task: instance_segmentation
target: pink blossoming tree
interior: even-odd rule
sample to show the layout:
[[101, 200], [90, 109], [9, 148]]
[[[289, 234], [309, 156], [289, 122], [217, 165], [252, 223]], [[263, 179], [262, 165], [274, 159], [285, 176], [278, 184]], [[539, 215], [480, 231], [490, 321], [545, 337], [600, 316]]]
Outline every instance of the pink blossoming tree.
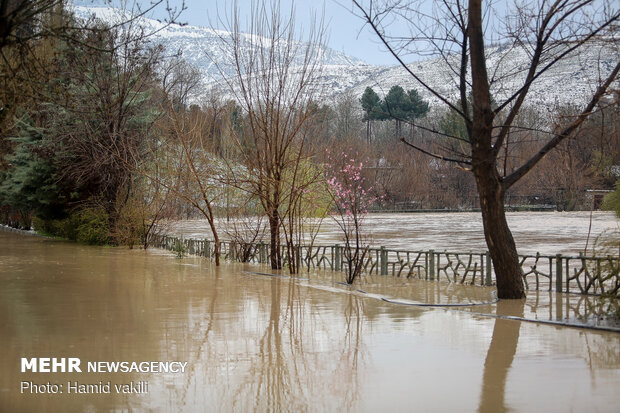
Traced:
[[364, 162], [356, 159], [356, 156], [345, 150], [340, 153], [332, 153], [327, 149], [328, 164], [327, 169], [327, 187], [334, 204], [334, 212], [332, 217], [341, 229], [344, 243], [343, 256], [346, 267], [346, 282], [351, 285], [361, 273], [364, 267], [364, 262], [369, 250], [368, 240], [362, 229], [364, 221], [370, 206], [378, 199], [370, 194], [373, 188], [365, 186], [365, 180], [362, 174]]

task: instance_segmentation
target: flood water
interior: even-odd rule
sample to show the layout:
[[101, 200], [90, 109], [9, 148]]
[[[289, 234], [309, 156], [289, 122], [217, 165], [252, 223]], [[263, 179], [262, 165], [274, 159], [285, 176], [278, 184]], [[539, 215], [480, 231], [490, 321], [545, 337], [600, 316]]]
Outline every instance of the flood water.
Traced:
[[[617, 411], [620, 400], [620, 334], [500, 319], [474, 313], [525, 315], [533, 311], [530, 301], [504, 302], [463, 310], [447, 308], [425, 308], [394, 304], [375, 297], [376, 293], [411, 300], [433, 299], [437, 302], [483, 303], [491, 299], [490, 288], [458, 286], [420, 281], [382, 285], [366, 282], [367, 295], [337, 283], [328, 275], [317, 275], [308, 280], [259, 275], [268, 269], [254, 265], [226, 264], [218, 268], [198, 257], [177, 259], [167, 252], [88, 247], [0, 231], [0, 412], [46, 412], [144, 411], [165, 412], [242, 411], [379, 411], [462, 412], [543, 411], [548, 412]], [[184, 373], [21, 373], [21, 357], [78, 357], [84, 367], [88, 361], [187, 361]], [[112, 383], [111, 394], [67, 394], [67, 385], [74, 382], [81, 384]], [[21, 391], [22, 382], [64, 384], [63, 394], [33, 394]], [[115, 394], [113, 384], [148, 383], [148, 393]]]
[[[365, 219], [363, 230], [368, 235], [370, 245], [414, 251], [426, 250], [465, 252], [481, 252], [487, 249], [484, 238], [481, 216], [479, 212], [465, 212], [463, 213], [416, 213], [370, 214]], [[508, 212], [507, 218], [520, 254], [532, 254], [553, 255], [558, 254], [575, 255], [582, 251], [591, 256], [593, 246], [597, 237], [607, 231], [619, 231], [619, 222], [614, 213], [597, 211], [591, 214], [587, 211], [575, 212]], [[189, 238], [212, 238], [208, 223], [204, 220], [188, 220], [175, 223], [171, 233]], [[316, 240], [316, 244], [333, 244], [342, 242], [342, 234], [332, 218], [326, 218], [321, 222]], [[227, 224], [222, 220], [219, 224], [222, 238], [226, 238], [225, 229]], [[312, 224], [319, 225], [315, 219]]]

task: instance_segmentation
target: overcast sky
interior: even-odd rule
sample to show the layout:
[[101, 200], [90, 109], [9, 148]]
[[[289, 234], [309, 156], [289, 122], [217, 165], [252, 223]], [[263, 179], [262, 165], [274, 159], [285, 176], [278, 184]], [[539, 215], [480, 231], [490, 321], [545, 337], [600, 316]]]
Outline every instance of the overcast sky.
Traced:
[[[281, 0], [281, 9], [288, 12], [293, 2], [295, 3], [296, 13], [296, 26], [303, 26], [311, 21], [311, 15], [316, 14], [319, 18], [324, 13], [329, 38], [328, 45], [332, 48], [351, 55], [371, 64], [393, 65], [397, 63], [391, 55], [384, 51], [378, 43], [377, 39], [363, 23], [361, 19], [352, 14], [351, 0]], [[210, 27], [210, 22], [217, 26], [218, 5], [220, 14], [225, 13], [227, 7], [229, 13], [232, 1], [220, 0], [185, 0], [186, 10], [181, 14], [180, 21], [190, 25]], [[91, 5], [101, 5], [104, 0], [74, 0], [74, 4]], [[250, 9], [251, 0], [238, 0], [239, 8], [243, 17], [243, 11]], [[152, 18], [162, 18], [166, 15], [162, 7]], [[180, 6], [183, 0], [170, 0], [171, 6]], [[137, 0], [143, 4], [149, 4], [150, 0]], [[116, 5], [120, 4], [122, 0], [113, 0], [112, 3]]]

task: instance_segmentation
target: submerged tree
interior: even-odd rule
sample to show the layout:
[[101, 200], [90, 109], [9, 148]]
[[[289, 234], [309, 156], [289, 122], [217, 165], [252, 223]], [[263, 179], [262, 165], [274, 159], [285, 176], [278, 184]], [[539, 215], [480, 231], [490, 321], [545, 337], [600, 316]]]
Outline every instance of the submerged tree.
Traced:
[[[314, 102], [318, 89], [316, 79], [319, 71], [318, 58], [325, 37], [322, 23], [311, 24], [303, 42], [296, 38], [299, 34], [294, 23], [294, 8], [286, 15], [282, 15], [279, 1], [268, 1], [259, 1], [253, 5], [247, 30], [241, 27], [239, 12], [237, 7], [226, 24], [231, 36], [221, 35], [220, 45], [224, 52], [232, 56], [234, 69], [231, 74], [222, 66], [226, 63], [213, 59], [237, 103], [242, 107], [245, 117], [245, 130], [235, 137], [238, 150], [238, 161], [246, 167], [244, 176], [237, 176], [241, 186], [251, 188], [251, 193], [259, 199], [269, 222], [271, 257], [271, 268], [282, 269], [281, 242], [281, 232], [284, 214], [295, 213], [294, 202], [286, 196], [296, 196], [307, 184], [298, 173], [299, 167], [310, 155], [308, 149], [309, 141], [307, 133], [313, 129], [307, 127], [316, 109]], [[249, 37], [252, 44], [246, 43]]]
[[216, 225], [216, 216], [215, 205], [218, 199], [223, 199], [224, 191], [221, 183], [222, 163], [217, 160], [213, 152], [213, 134], [217, 121], [198, 110], [193, 112], [180, 111], [175, 109], [175, 98], [170, 98], [165, 118], [160, 122], [163, 136], [162, 142], [156, 142], [151, 150], [153, 155], [157, 155], [160, 151], [164, 153], [164, 157], [171, 160], [170, 166], [175, 169], [162, 176], [146, 175], [152, 180], [163, 186], [177, 198], [184, 201], [201, 214], [207, 221], [214, 239], [214, 255], [216, 267], [220, 265], [220, 242], [219, 235]]
[[[415, 82], [464, 119], [468, 139], [457, 136], [446, 136], [464, 143], [468, 150], [463, 153], [436, 152], [420, 144], [401, 139], [409, 147], [440, 159], [451, 161], [473, 173], [479, 194], [485, 237], [495, 269], [499, 298], [524, 298], [524, 287], [515, 242], [507, 224], [504, 208], [506, 192], [552, 150], [575, 133], [585, 120], [600, 107], [600, 103], [618, 77], [620, 62], [616, 49], [620, 11], [618, 2], [589, 0], [517, 2], [506, 7], [506, 17], [502, 19], [492, 3], [484, 3], [480, 0], [452, 0], [428, 6], [420, 1], [369, 1], [353, 0], [354, 7]], [[534, 88], [549, 71], [589, 48], [600, 49], [600, 55], [613, 55], [605, 64], [599, 63], [600, 78], [576, 116], [559, 120], [554, 127], [544, 131], [547, 137], [531, 156], [505, 175], [498, 166], [500, 154], [508, 139], [515, 141], [526, 128], [518, 123], [518, 115], [527, 105]], [[432, 55], [444, 62], [452, 87], [451, 94], [433, 85], [411, 66], [404, 64], [407, 53]], [[526, 53], [527, 67], [515, 67], [506, 62], [511, 53]], [[487, 44], [490, 40], [503, 46], [494, 60], [487, 60]], [[408, 29], [406, 35], [390, 32], [396, 25], [387, 24], [395, 19], [403, 19]], [[492, 105], [491, 90], [502, 91], [497, 94], [497, 106]], [[471, 93], [473, 97], [470, 109], [467, 96]], [[453, 104], [455, 94], [460, 100], [460, 105]], [[440, 137], [447, 135], [435, 131]]]
[[364, 268], [364, 263], [369, 251], [368, 241], [363, 231], [364, 220], [371, 205], [376, 201], [376, 197], [371, 195], [372, 187], [367, 187], [363, 174], [364, 163], [351, 148], [347, 148], [336, 153], [327, 152], [328, 158], [327, 184], [329, 193], [333, 201], [335, 212], [332, 217], [340, 229], [343, 236], [344, 246], [342, 252], [346, 268], [346, 282], [351, 285], [360, 274]]

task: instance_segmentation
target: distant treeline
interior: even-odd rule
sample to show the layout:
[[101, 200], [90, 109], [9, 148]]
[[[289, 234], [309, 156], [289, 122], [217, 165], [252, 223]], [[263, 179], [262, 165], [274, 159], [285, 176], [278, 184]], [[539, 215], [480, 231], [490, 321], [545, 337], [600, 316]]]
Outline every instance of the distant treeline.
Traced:
[[[332, 209], [325, 188], [325, 150], [341, 151], [364, 162], [363, 174], [369, 190], [378, 200], [373, 209], [454, 209], [479, 207], [472, 173], [403, 146], [401, 138], [423, 143], [428, 150], [466, 152], [467, 134], [462, 118], [451, 110], [430, 107], [415, 90], [407, 91], [395, 84], [383, 98], [369, 87], [360, 97], [345, 92], [336, 103], [328, 105], [316, 98], [292, 104], [278, 120], [268, 117], [270, 108], [253, 101], [236, 101], [213, 94], [188, 100], [199, 81], [199, 72], [179, 58], [164, 57], [161, 47], [148, 43], [148, 35], [131, 20], [112, 27], [93, 21], [77, 21], [60, 1], [42, 9], [36, 21], [16, 23], [2, 41], [0, 112], [0, 221], [15, 228], [34, 228], [45, 233], [92, 244], [148, 244], [149, 234], [163, 230], [167, 221], [195, 216], [237, 218], [253, 215], [266, 216], [272, 236], [283, 236], [293, 245], [300, 218], [326, 214]], [[620, 121], [618, 105], [612, 105], [594, 113], [573, 138], [567, 140], [507, 193], [508, 206], [554, 205], [561, 209], [589, 208], [585, 190], [590, 188], [613, 189], [620, 163]], [[521, 110], [521, 125], [531, 125], [513, 133], [503, 147], [499, 166], [506, 174], [532, 155], [550, 121], [535, 108]], [[228, 236], [264, 237], [266, 223]], [[264, 130], [275, 130], [272, 122], [283, 122], [279, 135], [260, 138]], [[567, 118], [575, 115], [577, 108], [557, 107], [552, 110]], [[443, 136], [425, 130], [442, 131]]]

